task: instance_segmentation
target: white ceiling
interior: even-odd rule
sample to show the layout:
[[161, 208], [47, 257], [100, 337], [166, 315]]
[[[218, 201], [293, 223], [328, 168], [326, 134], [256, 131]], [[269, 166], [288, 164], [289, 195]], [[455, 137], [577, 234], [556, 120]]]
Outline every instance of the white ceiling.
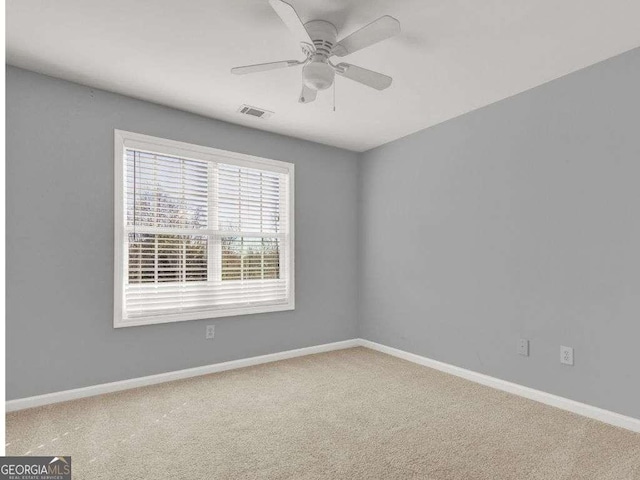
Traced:
[[[16, 66], [235, 123], [359, 151], [367, 150], [533, 87], [640, 45], [640, 0], [290, 0], [304, 21], [323, 18], [337, 25], [340, 38], [386, 13], [400, 20], [403, 32], [399, 36], [348, 56], [344, 61], [392, 75], [395, 83], [382, 93], [342, 78], [337, 78], [337, 112], [332, 111], [331, 91], [321, 92], [315, 104], [296, 103], [301, 86], [300, 67], [237, 77], [228, 73], [232, 66], [302, 58], [297, 43], [266, 0], [6, 0], [6, 34], [7, 62]], [[267, 120], [242, 116], [235, 111], [243, 102], [276, 112]]]

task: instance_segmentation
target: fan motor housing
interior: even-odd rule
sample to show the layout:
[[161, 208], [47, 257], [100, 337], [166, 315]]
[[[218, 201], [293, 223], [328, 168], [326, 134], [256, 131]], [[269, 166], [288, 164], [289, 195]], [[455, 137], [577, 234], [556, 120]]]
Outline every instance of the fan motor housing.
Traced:
[[306, 23], [304, 26], [312, 40], [316, 49], [316, 54], [329, 57], [332, 49], [336, 42], [337, 36], [337, 30], [335, 26], [329, 22], [321, 20], [315, 20]]
[[329, 88], [333, 83], [335, 76], [335, 71], [328, 63], [328, 59], [335, 44], [337, 36], [337, 30], [334, 25], [329, 22], [318, 20], [314, 20], [305, 24], [305, 28], [312, 39], [315, 48], [315, 52], [308, 63], [303, 67], [302, 78], [306, 86], [315, 90], [323, 90]]

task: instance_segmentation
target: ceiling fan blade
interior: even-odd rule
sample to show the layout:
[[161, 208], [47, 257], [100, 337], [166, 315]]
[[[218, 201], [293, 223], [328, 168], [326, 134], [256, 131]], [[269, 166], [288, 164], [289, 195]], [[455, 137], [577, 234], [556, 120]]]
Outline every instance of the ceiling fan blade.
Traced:
[[289, 67], [299, 65], [303, 63], [296, 60], [291, 60], [287, 61], [282, 61], [267, 63], [244, 66], [236, 67], [231, 69], [231, 73], [235, 74], [240, 75], [259, 72]]
[[317, 95], [317, 91], [308, 87], [304, 84], [299, 98], [299, 103], [309, 103], [315, 101]]
[[298, 41], [307, 43], [313, 45], [313, 42], [303, 23], [295, 10], [291, 5], [281, 0], [269, 0], [269, 2], [283, 22], [295, 36]]
[[396, 35], [400, 32], [400, 22], [396, 19], [390, 16], [383, 16], [371, 23], [341, 40], [334, 48], [332, 53], [340, 57], [353, 53], [359, 50]]
[[388, 88], [392, 82], [392, 77], [353, 65], [345, 63], [341, 63], [336, 66], [336, 73], [342, 76], [363, 84], [378, 90], [382, 90]]

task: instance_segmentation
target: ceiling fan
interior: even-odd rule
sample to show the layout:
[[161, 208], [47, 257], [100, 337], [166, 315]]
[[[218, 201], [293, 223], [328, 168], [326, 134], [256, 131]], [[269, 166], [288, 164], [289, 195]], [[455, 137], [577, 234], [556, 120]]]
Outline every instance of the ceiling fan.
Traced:
[[392, 77], [360, 67], [346, 63], [333, 64], [330, 59], [333, 56], [343, 57], [400, 33], [400, 22], [393, 17], [384, 16], [337, 42], [337, 29], [332, 23], [322, 20], [314, 20], [303, 24], [295, 10], [291, 5], [281, 0], [268, 0], [272, 7], [300, 43], [302, 51], [306, 58], [302, 60], [288, 60], [232, 68], [231, 73], [240, 75], [303, 65], [302, 75], [303, 85], [299, 100], [300, 104], [315, 101], [318, 90], [325, 90], [333, 84], [336, 74], [381, 91], [392, 84]]

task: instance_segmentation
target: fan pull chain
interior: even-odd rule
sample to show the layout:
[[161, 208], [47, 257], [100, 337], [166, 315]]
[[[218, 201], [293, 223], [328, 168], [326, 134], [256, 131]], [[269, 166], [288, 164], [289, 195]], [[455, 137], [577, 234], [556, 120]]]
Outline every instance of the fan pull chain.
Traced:
[[336, 84], [337, 82], [334, 78], [333, 87], [333, 112], [337, 111], [336, 110]]

